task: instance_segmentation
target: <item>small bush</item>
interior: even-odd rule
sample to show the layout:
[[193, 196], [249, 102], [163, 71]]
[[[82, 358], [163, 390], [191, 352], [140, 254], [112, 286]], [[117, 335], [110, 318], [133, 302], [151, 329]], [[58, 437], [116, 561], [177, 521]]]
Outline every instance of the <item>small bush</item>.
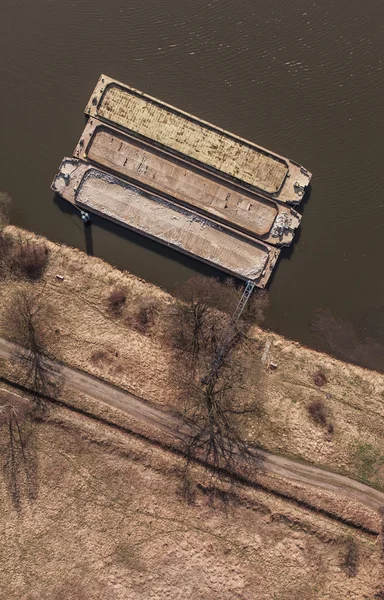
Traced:
[[381, 590], [377, 592], [376, 593], [374, 597], [375, 600], [384, 600], [384, 590]]
[[49, 252], [48, 249], [44, 243], [22, 243], [17, 247], [15, 249], [13, 259], [14, 268], [22, 277], [26, 277], [31, 280], [37, 280], [41, 278], [48, 264], [48, 256]]
[[316, 386], [321, 387], [325, 385], [328, 381], [326, 376], [323, 370], [319, 369], [314, 373], [313, 378], [314, 382]]
[[324, 403], [321, 399], [314, 399], [308, 406], [308, 411], [311, 417], [315, 423], [324, 427], [327, 425], [327, 412], [326, 407]]
[[137, 322], [139, 327], [146, 331], [154, 322], [155, 315], [157, 311], [157, 304], [152, 298], [144, 297], [141, 301], [136, 314]]
[[92, 353], [91, 357], [91, 362], [97, 366], [101, 366], [106, 364], [110, 364], [112, 360], [111, 356], [108, 352], [100, 350]]
[[354, 577], [357, 575], [359, 563], [359, 554], [358, 547], [356, 542], [353, 538], [349, 538], [346, 543], [345, 555], [342, 563], [342, 567], [345, 571], [349, 577]]
[[109, 308], [113, 313], [118, 314], [121, 310], [126, 301], [126, 292], [120, 287], [115, 287], [111, 292], [107, 300]]
[[133, 328], [142, 333], [147, 333], [154, 323], [156, 314], [158, 310], [158, 305], [155, 299], [149, 296], [144, 296], [139, 299], [134, 308], [133, 314], [128, 316], [126, 322], [128, 326]]

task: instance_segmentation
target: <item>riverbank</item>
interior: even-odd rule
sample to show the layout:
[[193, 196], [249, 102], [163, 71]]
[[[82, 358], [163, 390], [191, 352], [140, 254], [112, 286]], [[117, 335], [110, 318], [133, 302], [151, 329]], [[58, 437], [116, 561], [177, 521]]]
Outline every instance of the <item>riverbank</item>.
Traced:
[[[202, 598], [249, 598], [257, 592], [259, 598], [318, 600], [322, 598], [368, 600], [381, 588], [380, 519], [377, 510], [339, 493], [256, 469], [249, 485], [238, 483], [234, 488], [222, 480], [213, 489], [211, 477], [197, 465], [192, 466], [189, 503], [182, 494], [182, 458], [163, 447], [164, 435], [120, 408], [102, 401], [102, 395], [91, 385], [87, 393], [74, 391], [73, 382], [59, 393], [65, 404], [52, 404], [46, 416], [22, 424], [26, 442], [23, 453], [15, 446], [17, 507], [12, 499], [12, 488], [1, 487], [3, 545], [0, 554], [7, 575], [0, 583], [8, 598], [76, 598], [161, 599], [167, 595]], [[169, 342], [168, 328], [175, 300], [161, 289], [72, 248], [61, 246], [23, 230], [10, 226], [5, 230], [17, 245], [43, 248], [48, 260], [44, 273], [34, 281], [9, 274], [0, 287], [0, 335], [9, 331], [5, 316], [17, 290], [26, 288], [49, 307], [49, 353], [54, 358], [129, 391], [165, 410], [178, 408], [178, 394], [174, 380], [175, 350]], [[382, 453], [380, 449], [384, 435], [384, 375], [343, 363], [254, 326], [250, 351], [255, 369], [264, 361], [259, 382], [263, 400], [258, 415], [243, 421], [248, 440], [275, 453], [290, 456], [383, 487]], [[17, 372], [15, 361], [1, 359], [0, 374], [12, 378]], [[322, 400], [325, 422], [308, 411], [310, 404]], [[111, 292], [122, 291], [126, 302], [111, 311]], [[4, 435], [1, 443], [6, 457], [10, 438]], [[12, 394], [22, 391], [2, 385]]]
[[[54, 324], [50, 341], [50, 352], [52, 356], [72, 366], [102, 378], [156, 404], [172, 409], [178, 407], [178, 393], [173, 379], [174, 351], [167, 340], [167, 328], [172, 315], [173, 298], [162, 290], [126, 272], [121, 272], [98, 258], [88, 256], [78, 250], [56, 244], [14, 227], [7, 227], [10, 237], [32, 244], [44, 243], [48, 251], [48, 265], [41, 278], [34, 282], [23, 281], [22, 285], [42, 295], [52, 311], [51, 320]], [[327, 355], [312, 350], [254, 326], [250, 334], [256, 341], [253, 360], [257, 365], [268, 347], [267, 365], [272, 361], [277, 367], [273, 369], [263, 368], [260, 384], [263, 398], [262, 409], [258, 415], [244, 420], [244, 426], [248, 440], [274, 453], [286, 455], [362, 480], [380, 489], [384, 489], [384, 454], [382, 450], [384, 435], [384, 375], [339, 361]], [[5, 330], [4, 309], [10, 302], [18, 281], [8, 277], [0, 289], [1, 329]], [[126, 297], [124, 304], [117, 313], [110, 310], [109, 299], [111, 291], [122, 289]], [[150, 318], [142, 323], [142, 307], [150, 307]], [[311, 406], [320, 406], [320, 415], [312, 412]]]

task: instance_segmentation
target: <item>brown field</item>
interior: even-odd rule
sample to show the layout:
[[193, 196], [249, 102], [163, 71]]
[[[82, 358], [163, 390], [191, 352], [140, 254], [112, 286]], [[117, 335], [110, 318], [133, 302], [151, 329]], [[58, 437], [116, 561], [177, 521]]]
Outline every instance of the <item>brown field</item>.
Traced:
[[[378, 530], [378, 517], [353, 503], [343, 503], [336, 496], [296, 485], [294, 492], [282, 478], [260, 478], [260, 487], [221, 488], [212, 493], [207, 475], [194, 466], [193, 479], [194, 502], [190, 505], [180, 495], [179, 458], [149, 442], [57, 406], [43, 420], [28, 422], [27, 466], [18, 471], [21, 505], [15, 509], [5, 475], [1, 493], [3, 543], [0, 547], [2, 569], [1, 598], [42, 599], [210, 598], [287, 600], [302, 599], [373, 599], [383, 576], [379, 548], [382, 540], [304, 507], [306, 503], [347, 516], [356, 513], [355, 522]], [[51, 355], [70, 365], [89, 372], [164, 407], [178, 407], [178, 398], [173, 379], [174, 352], [167, 342], [167, 324], [174, 300], [160, 289], [76, 250], [44, 240], [49, 250], [48, 267], [40, 281], [21, 284], [43, 294], [54, 314], [50, 345]], [[263, 400], [260, 414], [243, 422], [249, 440], [276, 454], [288, 455], [360, 479], [384, 490], [384, 375], [347, 364], [255, 327], [253, 360], [259, 363], [266, 341], [271, 340], [269, 359], [277, 363], [277, 370], [264, 369], [262, 378]], [[74, 396], [67, 392], [65, 401], [134, 431], [140, 431], [129, 417], [88, 397]], [[7, 334], [4, 311], [20, 281], [8, 276], [0, 288], [1, 332]], [[358, 566], [353, 573], [344, 563], [352, 537], [358, 546]], [[116, 312], [108, 304], [108, 297], [115, 288], [123, 289], [127, 299]], [[144, 326], [139, 317], [143, 302], [155, 305], [153, 321]], [[7, 232], [35, 244], [37, 236], [10, 226]], [[310, 414], [309, 407], [321, 399], [323, 412]], [[12, 372], [9, 363], [0, 363], [0, 374]], [[267, 492], [268, 488], [300, 501], [296, 502]], [[3, 428], [1, 445], [8, 445], [7, 431]], [[31, 470], [32, 478], [26, 478], [26, 468]]]
[[[180, 461], [170, 453], [63, 408], [52, 408], [43, 420], [33, 421], [22, 427], [27, 439], [25, 464], [20, 462], [17, 477], [20, 505], [16, 510], [6, 485], [1, 486], [1, 598], [26, 600], [91, 600], [188, 598], [261, 600], [372, 599], [380, 581], [381, 567], [376, 539], [259, 490], [226, 487], [225, 481], [213, 491], [205, 473], [194, 467], [192, 501], [189, 505], [180, 493]], [[357, 556], [346, 564], [348, 549], [353, 545]], [[7, 437], [3, 427], [1, 441], [3, 453], [6, 449]], [[76, 399], [87, 404], [87, 398]], [[115, 419], [122, 418], [116, 410]]]

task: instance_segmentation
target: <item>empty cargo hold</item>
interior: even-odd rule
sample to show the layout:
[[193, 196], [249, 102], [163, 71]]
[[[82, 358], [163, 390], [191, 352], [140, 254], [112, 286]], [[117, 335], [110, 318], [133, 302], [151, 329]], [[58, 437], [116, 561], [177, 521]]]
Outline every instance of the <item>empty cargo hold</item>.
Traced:
[[234, 180], [241, 184], [284, 202], [299, 203], [303, 196], [311, 178], [311, 174], [299, 164], [278, 155], [163, 102], [108, 77], [102, 74], [85, 110], [88, 114], [127, 130], [137, 136], [148, 140], [157, 145], [213, 171], [225, 178]]
[[74, 156], [86, 159], [90, 162], [112, 171], [120, 176], [131, 179], [164, 195], [220, 221], [274, 245], [290, 245], [302, 217], [290, 207], [248, 192], [194, 166], [126, 134], [103, 124], [95, 118], [90, 118], [74, 152]]
[[81, 208], [98, 214], [175, 249], [198, 259], [225, 272], [245, 280], [251, 279], [260, 287], [264, 287], [268, 280], [279, 255], [279, 250], [268, 245], [228, 229], [189, 210], [141, 188], [75, 159], [66, 158], [62, 161], [59, 172], [52, 183], [52, 189], [66, 199]]

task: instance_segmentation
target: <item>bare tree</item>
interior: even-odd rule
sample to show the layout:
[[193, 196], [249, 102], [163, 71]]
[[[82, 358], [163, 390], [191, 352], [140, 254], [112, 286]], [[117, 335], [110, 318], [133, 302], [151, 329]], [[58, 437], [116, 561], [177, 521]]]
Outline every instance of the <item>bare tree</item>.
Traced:
[[211, 338], [205, 340], [205, 344], [193, 369], [188, 368], [188, 364], [178, 361], [178, 369], [181, 409], [183, 424], [180, 431], [185, 459], [185, 475], [187, 479], [189, 466], [192, 458], [198, 458], [211, 467], [211, 472], [217, 476], [224, 470], [228, 473], [233, 472], [239, 464], [243, 470], [251, 453], [244, 437], [244, 420], [251, 415], [256, 415], [261, 408], [262, 388], [259, 374], [255, 368], [251, 369], [253, 354], [252, 344], [239, 334], [234, 333], [228, 341], [227, 331], [216, 333], [214, 325], [211, 325]]
[[247, 334], [250, 326], [263, 321], [269, 302], [266, 291], [255, 290], [250, 298], [240, 319], [234, 329], [231, 317], [243, 293], [243, 286], [236, 286], [233, 279], [228, 279], [223, 283], [216, 279], [199, 276], [192, 278], [181, 284], [173, 292], [179, 301], [174, 308], [170, 325], [173, 341], [177, 347], [191, 353], [192, 358], [196, 358], [201, 348], [205, 345], [214, 319], [216, 330], [220, 329], [218, 325], [220, 321], [221, 328], [229, 331], [231, 327], [238, 333]]
[[224, 284], [216, 279], [200, 276], [196, 276], [177, 286], [174, 292], [179, 301], [174, 308], [174, 314], [171, 322], [174, 341], [178, 347], [191, 353], [191, 358], [196, 359], [202, 347], [205, 343], [205, 339], [210, 327], [208, 316], [215, 308], [223, 313], [222, 320], [229, 320], [225, 314], [233, 311], [236, 305], [236, 291], [233, 286]]
[[24, 375], [24, 384], [32, 390], [41, 394], [46, 393], [52, 387], [51, 370], [48, 364], [48, 347], [50, 315], [49, 310], [42, 297], [43, 292], [32, 292], [23, 288], [18, 288], [6, 312], [6, 327], [10, 336], [15, 340], [22, 349], [17, 357], [21, 361]]
[[250, 455], [250, 451], [243, 434], [245, 418], [261, 409], [262, 387], [260, 375], [254, 361], [251, 370], [251, 362], [255, 355], [255, 343], [246, 335], [251, 324], [261, 321], [268, 303], [267, 294], [254, 294], [240, 322], [233, 323], [232, 316], [243, 293], [243, 287], [236, 287], [232, 279], [222, 283], [217, 280], [196, 276], [183, 284], [176, 290], [178, 301], [170, 324], [176, 348], [182, 352], [177, 352], [175, 357], [174, 380], [180, 392], [181, 415], [183, 420], [180, 432], [185, 458], [184, 481], [182, 489], [188, 491], [184, 495], [188, 498], [190, 489], [189, 468], [192, 459], [197, 458], [209, 465], [211, 473], [218, 475], [224, 471], [231, 473], [240, 465], [243, 470]]

